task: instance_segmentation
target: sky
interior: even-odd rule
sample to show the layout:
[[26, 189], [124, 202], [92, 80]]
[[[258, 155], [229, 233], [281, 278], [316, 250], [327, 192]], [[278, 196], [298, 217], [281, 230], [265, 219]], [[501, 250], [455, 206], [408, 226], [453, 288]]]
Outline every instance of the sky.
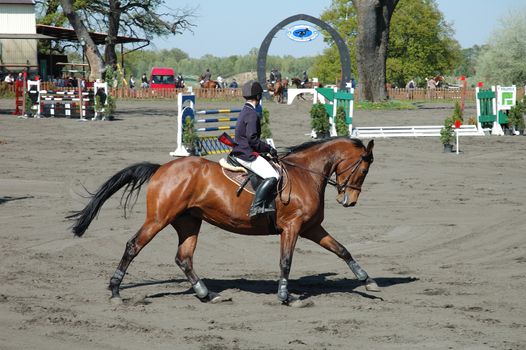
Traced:
[[[190, 20], [194, 23], [193, 32], [186, 31], [182, 34], [156, 39], [152, 42], [156, 49], [178, 48], [195, 58], [208, 54], [220, 57], [247, 54], [251, 48], [259, 48], [267, 33], [278, 23], [288, 17], [301, 13], [317, 17], [330, 6], [332, 0], [263, 0], [258, 3], [244, 0], [164, 0], [171, 9], [183, 8], [194, 9], [196, 16]], [[487, 42], [491, 34], [499, 25], [499, 21], [514, 10], [526, 8], [526, 0], [435, 0], [447, 23], [451, 23], [455, 32], [454, 36], [464, 49], [476, 44], [481, 45]], [[269, 49], [269, 55], [313, 56], [321, 53], [326, 46], [321, 35], [309, 42], [294, 42], [286, 36], [286, 29], [300, 23], [292, 23], [276, 34]]]

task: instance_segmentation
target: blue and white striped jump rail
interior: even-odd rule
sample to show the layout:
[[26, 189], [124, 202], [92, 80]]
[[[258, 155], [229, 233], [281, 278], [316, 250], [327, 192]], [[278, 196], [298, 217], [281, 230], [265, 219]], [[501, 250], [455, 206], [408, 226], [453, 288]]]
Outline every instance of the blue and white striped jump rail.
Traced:
[[[202, 118], [198, 120], [197, 115], [228, 114], [241, 112], [241, 108], [212, 109], [206, 110], [195, 110], [195, 95], [188, 95], [178, 94], [178, 126], [177, 149], [169, 154], [173, 156], [185, 156], [189, 155], [182, 142], [182, 125], [184, 125], [184, 119], [189, 116], [194, 119], [194, 130], [199, 133], [198, 138], [198, 149], [201, 155], [229, 153], [232, 149], [218, 141], [218, 133], [211, 135], [203, 135], [202, 133], [227, 130], [235, 130], [235, 125], [231, 124], [237, 122], [238, 118], [234, 117]], [[198, 124], [216, 123], [224, 125], [218, 125], [203, 127], [197, 127]]]
[[201, 132], [217, 131], [222, 130], [234, 130], [236, 127], [232, 125], [233, 126], [225, 126], [209, 127], [195, 128], [196, 131]]
[[202, 110], [194, 112], [197, 114], [213, 114], [232, 113], [237, 113], [241, 112], [241, 109], [213, 109], [209, 110]]
[[208, 123], [227, 122], [237, 122], [238, 117], [235, 117], [231, 118], [213, 118], [201, 119], [197, 119], [193, 122], [200, 123]]

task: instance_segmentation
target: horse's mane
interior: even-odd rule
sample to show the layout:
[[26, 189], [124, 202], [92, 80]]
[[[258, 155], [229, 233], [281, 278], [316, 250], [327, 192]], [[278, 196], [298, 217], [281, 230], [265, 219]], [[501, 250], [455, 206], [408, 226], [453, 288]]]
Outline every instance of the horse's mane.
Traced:
[[333, 137], [325, 139], [310, 141], [305, 142], [299, 145], [286, 148], [285, 153], [283, 157], [293, 154], [297, 153], [310, 148], [314, 146], [333, 141], [339, 139], [343, 139], [350, 140], [354, 146], [359, 147], [365, 147], [363, 143], [360, 139], [349, 138], [345, 136], [336, 136], [338, 137]]

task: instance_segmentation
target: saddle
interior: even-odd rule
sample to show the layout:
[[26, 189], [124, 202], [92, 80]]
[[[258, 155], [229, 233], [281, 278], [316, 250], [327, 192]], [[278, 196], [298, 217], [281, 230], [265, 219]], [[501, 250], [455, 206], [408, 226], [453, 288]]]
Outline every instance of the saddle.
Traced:
[[243, 190], [253, 195], [255, 194], [256, 190], [263, 179], [256, 174], [249, 170], [244, 167], [238, 162], [232, 156], [228, 155], [227, 158], [221, 158], [219, 163], [222, 168], [223, 174], [231, 181], [235, 183], [239, 186], [236, 192], [236, 195], [239, 196]]
[[[228, 155], [226, 159], [224, 158], [220, 159], [219, 163], [222, 168], [222, 171], [225, 177], [239, 186], [236, 192], [236, 196], [240, 196], [241, 192], [245, 191], [253, 195], [255, 195], [257, 189], [263, 180], [261, 177], [244, 167], [232, 156]], [[269, 216], [264, 216], [268, 222], [269, 232], [273, 232], [275, 234], [279, 234], [280, 232], [276, 224], [276, 216], [274, 211], [274, 214]], [[276, 201], [275, 198], [267, 205], [275, 210], [276, 206]]]

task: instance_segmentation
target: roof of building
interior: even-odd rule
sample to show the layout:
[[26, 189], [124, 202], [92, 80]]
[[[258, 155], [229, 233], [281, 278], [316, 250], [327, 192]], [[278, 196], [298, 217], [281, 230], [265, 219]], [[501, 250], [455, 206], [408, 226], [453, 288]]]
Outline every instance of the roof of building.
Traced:
[[26, 5], [34, 5], [34, 0], [0, 0], [0, 4], [14, 4], [21, 5], [19, 4]]
[[[79, 42], [77, 36], [73, 29], [52, 26], [40, 24], [36, 24], [36, 30], [38, 34], [42, 34], [51, 37], [55, 38], [57, 40], [63, 40], [75, 42]], [[126, 36], [117, 36], [116, 43], [132, 43], [145, 42], [149, 43], [148, 39], [128, 37]], [[107, 34], [95, 32], [90, 32], [90, 36], [94, 41], [98, 45], [106, 45], [106, 40]]]

